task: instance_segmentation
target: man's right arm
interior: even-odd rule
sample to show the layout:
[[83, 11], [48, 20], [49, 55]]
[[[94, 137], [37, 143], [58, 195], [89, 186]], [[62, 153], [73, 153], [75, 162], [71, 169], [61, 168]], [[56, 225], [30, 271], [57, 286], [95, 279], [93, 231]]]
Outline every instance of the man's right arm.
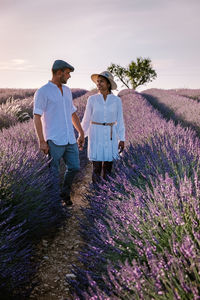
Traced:
[[49, 151], [49, 147], [46, 141], [45, 141], [42, 128], [41, 115], [38, 114], [34, 114], [34, 119], [33, 117], [35, 129], [38, 139], [39, 146], [40, 150], [44, 152], [44, 154], [48, 154]]

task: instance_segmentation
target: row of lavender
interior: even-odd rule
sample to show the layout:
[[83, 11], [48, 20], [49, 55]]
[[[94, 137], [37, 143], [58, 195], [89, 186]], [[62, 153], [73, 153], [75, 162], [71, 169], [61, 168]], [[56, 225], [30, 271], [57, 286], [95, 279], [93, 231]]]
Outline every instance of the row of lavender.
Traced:
[[37, 89], [26, 89], [4, 88], [0, 88], [0, 104], [4, 103], [10, 98], [14, 98], [12, 99], [17, 100], [32, 97], [34, 94], [36, 90]]
[[[49, 173], [48, 160], [39, 152], [32, 119], [28, 122], [20, 123], [7, 129], [3, 129], [0, 133], [1, 146], [0, 153], [0, 299], [12, 298], [27, 299], [29, 293], [32, 287], [29, 285], [30, 281], [35, 283], [34, 276], [36, 270], [36, 266], [33, 259], [34, 250], [37, 243], [43, 236], [53, 232], [69, 214], [64, 212], [59, 197], [58, 192], [53, 188], [51, 174]], [[91, 92], [73, 100], [78, 108], [78, 115], [82, 118], [87, 99]], [[85, 165], [86, 157], [86, 149], [81, 154], [81, 163]]]
[[200, 89], [188, 89], [184, 88], [186, 89], [174, 89], [168, 90], [178, 95], [187, 97], [195, 100], [200, 101]]
[[85, 268], [80, 269], [74, 268], [76, 279], [71, 282], [74, 292], [74, 299], [96, 299], [101, 300], [116, 299], [199, 299], [200, 291], [200, 263], [199, 259], [200, 241], [199, 223], [200, 217], [199, 199], [200, 195], [199, 176], [200, 148], [200, 141], [191, 129], [184, 129], [179, 125], [175, 126], [172, 121], [166, 122], [158, 112], [154, 110], [142, 96], [131, 90], [126, 90], [120, 93], [123, 103], [127, 133], [127, 139], [130, 143], [120, 160], [115, 165], [115, 172], [109, 182], [102, 182], [95, 190], [91, 189], [88, 198], [90, 205], [85, 211], [86, 219], [81, 224], [83, 235], [88, 245], [79, 256]]
[[200, 117], [199, 119], [200, 111], [200, 90], [178, 90], [149, 89], [142, 92], [142, 95], [156, 108], [166, 117], [169, 119], [173, 119], [176, 123], [179, 122], [185, 126], [190, 126], [197, 131], [198, 134], [200, 134]]
[[[33, 96], [36, 90], [37, 89], [24, 89], [4, 88], [0, 88], [0, 104], [5, 103], [9, 98], [13, 98], [13, 100], [18, 100], [28, 98]], [[73, 90], [72, 88], [73, 97], [75, 98], [79, 97], [88, 91], [83, 89], [78, 88], [74, 88]]]
[[[1, 102], [0, 109], [0, 130], [3, 128], [7, 128], [16, 124], [16, 123], [26, 121], [32, 118], [33, 104], [33, 95], [35, 91], [36, 90], [31, 90], [27, 89], [23, 90], [17, 89], [0, 89], [0, 104]], [[81, 89], [72, 89], [73, 100], [74, 99], [83, 95], [87, 92], [87, 90]]]

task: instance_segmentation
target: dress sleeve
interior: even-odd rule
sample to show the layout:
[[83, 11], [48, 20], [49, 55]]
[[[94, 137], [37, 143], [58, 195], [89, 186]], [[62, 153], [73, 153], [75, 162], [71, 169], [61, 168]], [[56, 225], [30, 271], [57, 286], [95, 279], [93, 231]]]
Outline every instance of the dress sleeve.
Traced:
[[81, 123], [85, 136], [85, 137], [88, 136], [88, 130], [90, 125], [92, 114], [92, 103], [91, 99], [93, 98], [89, 97], [87, 101], [87, 103], [84, 115]]
[[36, 91], [34, 95], [34, 101], [33, 114], [37, 114], [42, 115], [46, 109], [47, 101], [47, 97], [45, 97], [43, 92], [40, 89]]
[[117, 126], [116, 126], [118, 138], [121, 141], [125, 141], [125, 128], [124, 124], [123, 111], [121, 99], [118, 96], [119, 102], [118, 100], [118, 105], [117, 122]]

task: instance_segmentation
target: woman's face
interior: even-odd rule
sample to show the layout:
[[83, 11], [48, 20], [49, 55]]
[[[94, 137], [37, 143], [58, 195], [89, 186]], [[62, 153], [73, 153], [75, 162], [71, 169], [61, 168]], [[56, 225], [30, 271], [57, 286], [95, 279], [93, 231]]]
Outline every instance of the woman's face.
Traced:
[[109, 92], [109, 89], [110, 85], [107, 81], [103, 76], [98, 76], [96, 86], [97, 84], [97, 88], [101, 94], [102, 93]]

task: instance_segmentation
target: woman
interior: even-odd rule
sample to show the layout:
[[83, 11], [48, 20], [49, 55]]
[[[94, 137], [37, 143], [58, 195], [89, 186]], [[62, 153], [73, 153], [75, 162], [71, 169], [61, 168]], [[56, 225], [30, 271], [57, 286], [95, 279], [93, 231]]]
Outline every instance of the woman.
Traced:
[[103, 170], [103, 178], [106, 179], [108, 174], [110, 174], [112, 169], [113, 160], [118, 158], [118, 153], [124, 151], [125, 131], [123, 117], [122, 103], [120, 98], [112, 94], [111, 90], [118, 88], [116, 84], [111, 73], [107, 71], [105, 71], [99, 74], [93, 74], [91, 77], [92, 81], [96, 84], [98, 90], [98, 94], [93, 95], [88, 98], [87, 104], [84, 116], [81, 124], [86, 136], [88, 136], [88, 157], [93, 163], [93, 170], [92, 179], [93, 183], [97, 182], [101, 175], [101, 171]]

